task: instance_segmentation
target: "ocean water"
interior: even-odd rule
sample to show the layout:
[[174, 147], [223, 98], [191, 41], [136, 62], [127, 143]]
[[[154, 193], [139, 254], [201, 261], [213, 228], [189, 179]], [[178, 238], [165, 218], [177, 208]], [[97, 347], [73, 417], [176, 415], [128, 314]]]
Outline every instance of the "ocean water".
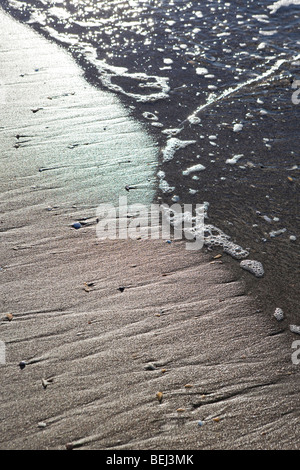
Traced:
[[[207, 223], [217, 228], [240, 248], [237, 254], [263, 263], [266, 275], [260, 280], [242, 270], [236, 257], [223, 255], [224, 262], [230, 263], [237, 275], [243, 275], [250, 290], [270, 315], [281, 307], [289, 319], [300, 323], [299, 270], [300, 266], [299, 247], [300, 234], [299, 207], [300, 148], [299, 144], [300, 100], [300, 0], [201, 1], [129, 0], [125, 1], [107, 0], [52, 0], [0, 0], [0, 5], [18, 19], [67, 49], [84, 70], [87, 80], [96, 86], [117, 94], [131, 113], [157, 141], [160, 148], [160, 159], [157, 176], [157, 200], [170, 204], [175, 200], [182, 203], [207, 204]], [[224, 246], [213, 248], [222, 252]]]

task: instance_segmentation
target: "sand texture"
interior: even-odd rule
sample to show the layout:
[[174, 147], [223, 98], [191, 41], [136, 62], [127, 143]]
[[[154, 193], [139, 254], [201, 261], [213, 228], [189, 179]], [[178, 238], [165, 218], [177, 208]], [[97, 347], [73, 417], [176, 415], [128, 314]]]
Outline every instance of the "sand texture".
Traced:
[[[124, 184], [138, 184], [140, 188], [127, 194], [133, 201], [148, 202], [153, 198], [157, 147], [135, 121], [131, 120], [115, 98], [93, 88], [82, 79], [79, 69], [64, 52], [1, 13], [0, 18], [0, 55], [3, 110], [0, 125], [1, 164], [0, 275], [0, 340], [6, 344], [6, 365], [1, 365], [0, 449], [65, 449], [68, 443], [77, 449], [169, 449], [299, 449], [299, 366], [291, 363], [292, 341], [298, 338], [286, 329], [247, 294], [243, 280], [231, 271], [225, 255], [215, 261], [212, 253], [187, 251], [182, 241], [167, 243], [163, 240], [96, 240], [96, 205], [125, 194]], [[80, 219], [83, 227], [76, 231], [71, 225]]]

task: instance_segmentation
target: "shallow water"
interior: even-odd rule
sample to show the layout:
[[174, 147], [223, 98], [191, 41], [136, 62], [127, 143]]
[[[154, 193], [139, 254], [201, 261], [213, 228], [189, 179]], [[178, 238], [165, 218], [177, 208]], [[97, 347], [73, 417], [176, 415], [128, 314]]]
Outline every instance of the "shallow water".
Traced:
[[[279, 306], [293, 319], [299, 319], [299, 172], [300, 168], [299, 139], [300, 96], [297, 91], [300, 84], [300, 41], [299, 26], [300, 6], [297, 0], [275, 2], [271, 0], [222, 2], [216, 1], [166, 1], [162, 0], [126, 1], [23, 1], [0, 1], [3, 7], [47, 37], [63, 45], [84, 69], [88, 80], [92, 83], [119, 95], [133, 115], [144, 124], [146, 130], [154, 136], [161, 149], [161, 159], [158, 174], [159, 187], [157, 196], [169, 204], [176, 195], [182, 203], [198, 203], [209, 202], [208, 221], [221, 229], [237, 243], [250, 252], [249, 258], [261, 261], [265, 268], [265, 278], [257, 280], [247, 273], [243, 274], [253, 292], [259, 294], [270, 314]], [[233, 268], [240, 274], [239, 262], [233, 261]], [[177, 145], [170, 150], [170, 139], [177, 139]], [[201, 171], [190, 171], [196, 166], [203, 165]]]

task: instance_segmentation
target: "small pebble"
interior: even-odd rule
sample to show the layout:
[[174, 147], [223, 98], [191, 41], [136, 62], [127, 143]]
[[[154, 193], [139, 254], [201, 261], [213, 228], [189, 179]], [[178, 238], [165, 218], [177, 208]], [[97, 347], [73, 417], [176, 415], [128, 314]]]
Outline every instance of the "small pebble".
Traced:
[[39, 428], [45, 428], [47, 426], [45, 422], [39, 422], [38, 425]]
[[200, 420], [198, 422], [198, 426], [203, 426], [204, 424], [204, 422]]
[[13, 315], [9, 313], [9, 314], [6, 315], [6, 317], [8, 321], [12, 321], [13, 317]]
[[19, 364], [19, 366], [21, 370], [25, 368], [26, 364], [26, 362], [25, 361], [21, 361]]
[[71, 226], [76, 229], [76, 230], [81, 228], [83, 226], [78, 222], [75, 223]]
[[49, 379], [47, 380], [43, 378], [41, 379], [43, 380], [41, 380], [43, 388], [46, 389], [48, 385], [50, 385], [52, 382], [53, 381]]
[[154, 364], [152, 363], [150, 363], [145, 366], [145, 370], [156, 370], [156, 368]]
[[183, 408], [179, 408], [178, 407], [177, 412], [181, 413], [179, 412], [183, 412], [186, 410]]
[[290, 325], [290, 331], [297, 334], [300, 334], [300, 326], [294, 325]]
[[156, 395], [157, 400], [158, 398], [159, 403], [161, 403], [163, 398], [163, 393], [161, 392], [157, 392]]
[[283, 320], [284, 316], [283, 310], [280, 308], [276, 308], [274, 313], [274, 317], [279, 321]]
[[214, 418], [213, 419], [214, 422], [219, 422], [220, 420], [220, 418], [218, 417], [216, 417]]
[[297, 237], [296, 239], [296, 236], [292, 235], [289, 237], [290, 241], [296, 241]]

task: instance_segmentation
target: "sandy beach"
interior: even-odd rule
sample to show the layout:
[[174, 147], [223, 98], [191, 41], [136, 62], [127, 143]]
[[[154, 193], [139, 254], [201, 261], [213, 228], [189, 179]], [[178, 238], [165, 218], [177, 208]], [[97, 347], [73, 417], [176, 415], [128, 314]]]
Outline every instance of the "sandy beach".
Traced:
[[[0, 339], [6, 345], [6, 365], [0, 365], [1, 388], [0, 413], [0, 448], [27, 450], [75, 449], [126, 450], [299, 449], [299, 366], [291, 363], [292, 343], [300, 337], [290, 332], [287, 324], [279, 322], [247, 293], [244, 275], [232, 271], [226, 255], [214, 260], [215, 253], [204, 249], [200, 252], [186, 251], [184, 241], [168, 243], [164, 240], [98, 240], [96, 236], [96, 208], [102, 202], [117, 202], [119, 195], [127, 195], [130, 202], [150, 203], [155, 195], [155, 174], [158, 150], [155, 143], [118, 102], [117, 98], [94, 88], [84, 81], [80, 69], [65, 52], [0, 11], [1, 112], [0, 129], [1, 160], [0, 279], [1, 300]], [[79, 220], [83, 226], [77, 231], [71, 225]], [[137, 186], [137, 190], [126, 192], [126, 184]]]

